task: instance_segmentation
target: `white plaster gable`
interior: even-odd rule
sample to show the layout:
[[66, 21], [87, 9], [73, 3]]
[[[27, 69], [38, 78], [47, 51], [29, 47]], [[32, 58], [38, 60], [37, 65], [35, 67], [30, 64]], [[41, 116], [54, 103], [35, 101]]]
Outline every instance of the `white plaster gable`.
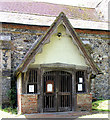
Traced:
[[[42, 48], [42, 49], [41, 53], [37, 54], [35, 57], [35, 62], [30, 65], [31, 66], [40, 64], [44, 64], [59, 63], [70, 64], [82, 66], [87, 66], [86, 61], [85, 63], [85, 59], [82, 55], [78, 48], [74, 43], [73, 41], [74, 41], [72, 37], [68, 34], [67, 35], [66, 30], [63, 24], [62, 24], [58, 26], [56, 31], [58, 32], [53, 34], [50, 37], [50, 41], [49, 43], [44, 45]], [[57, 33], [61, 33], [61, 35], [62, 36], [58, 37]]]

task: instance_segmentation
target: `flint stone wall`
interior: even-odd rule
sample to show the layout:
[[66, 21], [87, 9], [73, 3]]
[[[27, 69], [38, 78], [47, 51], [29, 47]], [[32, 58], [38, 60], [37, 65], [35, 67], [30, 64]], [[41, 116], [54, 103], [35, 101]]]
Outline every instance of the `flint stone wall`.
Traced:
[[95, 62], [101, 70], [103, 74], [101, 74], [97, 75], [95, 79], [92, 80], [91, 91], [93, 93], [93, 97], [100, 99], [100, 98], [109, 99], [110, 99], [110, 95], [109, 91], [110, 87], [109, 80], [109, 68], [110, 60], [109, 62], [110, 54], [109, 50], [110, 44], [110, 35], [105, 33], [106, 34], [102, 34], [105, 32], [103, 30], [99, 35], [97, 31], [96, 30], [95, 34], [78, 34], [81, 40], [84, 41], [89, 41], [89, 43], [93, 51], [93, 53], [91, 55]]
[[10, 39], [5, 36], [0, 35], [0, 106], [4, 107], [4, 106], [9, 104], [9, 99], [8, 94], [7, 94], [11, 87], [11, 56]]
[[[110, 55], [108, 47], [110, 44], [109, 37], [110, 37], [106, 31], [86, 30], [86, 31], [78, 29], [76, 29], [76, 31], [81, 40], [86, 44], [89, 44], [91, 47], [93, 51], [93, 52], [91, 55], [94, 60], [104, 74], [102, 75], [103, 74], [98, 75], [95, 79], [92, 80], [91, 91], [93, 95], [93, 97], [97, 98], [102, 97], [106, 99], [109, 98], [110, 100], [109, 91], [108, 93], [109, 87], [108, 83], [109, 81], [109, 57]], [[11, 37], [11, 74], [13, 75], [14, 70], [16, 70], [16, 68], [20, 62], [22, 60], [29, 49], [31, 46], [32, 48], [33, 43], [41, 37], [46, 31], [49, 27], [35, 26], [20, 25], [12, 24], [2, 24], [2, 35], [10, 35]]]

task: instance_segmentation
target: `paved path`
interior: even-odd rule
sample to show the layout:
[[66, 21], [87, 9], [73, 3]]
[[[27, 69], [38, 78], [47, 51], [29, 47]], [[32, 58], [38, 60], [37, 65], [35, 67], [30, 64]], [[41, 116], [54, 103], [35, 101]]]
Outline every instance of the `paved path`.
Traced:
[[5, 118], [77, 118], [83, 115], [89, 115], [92, 113], [88, 112], [63, 112], [49, 113], [44, 113], [32, 114], [18, 115], [11, 114], [3, 111], [0, 111], [0, 119]]
[[89, 112], [57, 112], [55, 113], [46, 113], [32, 114], [25, 114], [25, 117], [28, 118], [77, 118], [83, 115], [88, 115], [92, 114]]
[[[56, 113], [58, 112], [54, 113], [45, 113], [31, 114], [20, 115], [16, 115], [8, 113], [1, 111], [0, 112], [0, 120], [3, 118], [15, 118], [15, 119], [12, 120], [16, 120], [16, 118], [29, 118], [33, 119], [31, 118], [47, 118], [46, 120], [48, 120], [48, 118], [63, 118], [62, 119], [66, 118], [70, 118], [71, 120], [75, 119], [76, 120], [83, 120], [79, 118], [84, 118], [82, 119], [87, 118], [100, 118], [100, 120], [105, 120], [102, 118], [108, 118], [108, 112], [100, 112], [102, 113], [94, 112], [60, 112]], [[109, 117], [110, 119], [110, 116]]]

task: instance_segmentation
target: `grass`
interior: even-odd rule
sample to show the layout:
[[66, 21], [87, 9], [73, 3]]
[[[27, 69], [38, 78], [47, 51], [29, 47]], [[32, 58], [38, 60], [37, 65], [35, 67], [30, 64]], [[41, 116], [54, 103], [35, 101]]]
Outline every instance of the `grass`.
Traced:
[[[99, 100], [92, 103], [92, 110], [95, 111], [106, 111], [110, 112], [110, 110], [108, 106], [110, 106], [108, 100]], [[106, 103], [106, 104], [105, 105], [105, 103]]]
[[[93, 113], [90, 115], [85, 115], [78, 118], [82, 118], [82, 119], [84, 118], [88, 119], [86, 118], [91, 118], [91, 120], [94, 118], [100, 118], [100, 120], [105, 120], [106, 117], [108, 120], [108, 114], [110, 113], [108, 113], [110, 110], [110, 100], [98, 100], [92, 103], [92, 111], [97, 113]], [[77, 120], [77, 119], [76, 118], [76, 120]], [[78, 120], [79, 120], [80, 119], [78, 119]]]
[[0, 111], [1, 110], [5, 112], [7, 112], [13, 114], [17, 114], [17, 108], [8, 107], [3, 109], [0, 107]]

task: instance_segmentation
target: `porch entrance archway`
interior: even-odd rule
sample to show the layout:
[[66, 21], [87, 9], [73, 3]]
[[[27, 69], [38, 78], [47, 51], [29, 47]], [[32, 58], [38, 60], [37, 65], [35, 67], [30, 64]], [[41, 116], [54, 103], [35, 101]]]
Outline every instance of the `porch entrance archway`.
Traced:
[[72, 74], [69, 73], [64, 71], [48, 71], [50, 72], [45, 72], [43, 75], [43, 87], [44, 85], [43, 94], [43, 110], [44, 112], [49, 111], [71, 111], [72, 109]]

